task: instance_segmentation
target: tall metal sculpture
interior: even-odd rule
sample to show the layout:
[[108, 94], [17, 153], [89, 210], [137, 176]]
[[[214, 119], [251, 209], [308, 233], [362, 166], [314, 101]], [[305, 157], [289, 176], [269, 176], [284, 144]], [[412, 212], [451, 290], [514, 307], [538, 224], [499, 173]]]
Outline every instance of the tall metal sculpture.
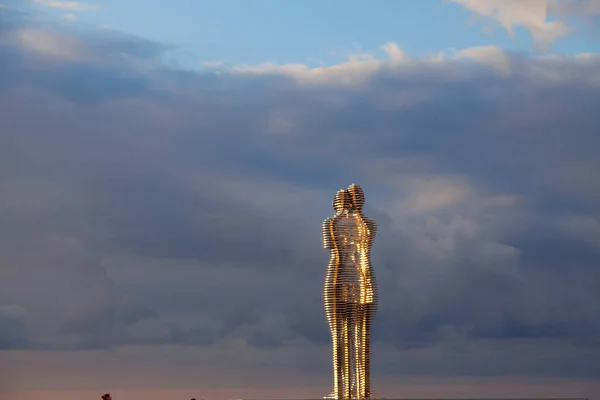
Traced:
[[329, 249], [330, 257], [324, 289], [324, 300], [326, 313], [332, 337], [333, 351], [333, 371], [334, 379], [333, 392], [327, 397], [337, 399], [371, 399], [370, 359], [371, 351], [371, 324], [375, 315], [378, 298], [376, 283], [370, 260], [370, 252], [376, 233], [376, 223], [365, 217], [362, 212], [365, 199], [362, 187], [353, 184], [345, 190], [340, 190], [335, 194], [333, 204], [335, 215], [326, 219], [323, 223], [323, 235], [324, 247]]

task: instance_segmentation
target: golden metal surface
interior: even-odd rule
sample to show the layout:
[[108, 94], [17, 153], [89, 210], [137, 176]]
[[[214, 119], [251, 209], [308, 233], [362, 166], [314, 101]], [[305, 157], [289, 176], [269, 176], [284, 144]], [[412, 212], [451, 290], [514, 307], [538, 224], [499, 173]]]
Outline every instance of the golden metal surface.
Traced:
[[377, 306], [378, 296], [375, 278], [370, 260], [370, 252], [376, 233], [376, 223], [364, 216], [362, 210], [365, 200], [362, 188], [353, 184], [346, 189], [338, 191], [334, 196], [333, 207], [336, 214], [323, 222], [323, 237], [324, 247], [330, 250], [330, 260], [325, 281], [324, 298], [326, 314], [332, 336], [334, 385], [332, 393], [326, 398], [343, 399], [371, 399], [370, 367], [371, 329]]

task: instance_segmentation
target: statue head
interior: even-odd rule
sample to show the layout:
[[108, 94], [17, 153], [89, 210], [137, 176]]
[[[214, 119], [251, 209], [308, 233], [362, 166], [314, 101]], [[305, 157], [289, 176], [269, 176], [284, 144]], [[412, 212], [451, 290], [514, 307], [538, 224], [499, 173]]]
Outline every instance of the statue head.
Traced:
[[346, 191], [349, 195], [351, 204], [353, 208], [360, 211], [363, 207], [365, 202], [365, 197], [364, 193], [362, 189], [359, 185], [351, 184]]
[[335, 195], [334, 196], [333, 205], [333, 209], [338, 212], [344, 210], [342, 209], [349, 208], [351, 205], [351, 199], [349, 194], [346, 190], [340, 189], [342, 190], [337, 191]]

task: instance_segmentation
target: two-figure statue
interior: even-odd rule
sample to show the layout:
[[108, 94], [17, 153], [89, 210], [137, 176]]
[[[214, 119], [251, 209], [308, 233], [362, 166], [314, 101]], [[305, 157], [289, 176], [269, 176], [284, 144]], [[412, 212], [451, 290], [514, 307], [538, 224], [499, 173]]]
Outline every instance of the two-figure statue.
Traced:
[[335, 195], [333, 203], [335, 215], [326, 219], [323, 223], [323, 233], [324, 247], [329, 249], [330, 257], [324, 289], [324, 301], [327, 318], [331, 332], [333, 345], [333, 364], [334, 382], [333, 391], [327, 398], [344, 399], [371, 399], [370, 361], [371, 339], [371, 324], [376, 312], [377, 302], [377, 291], [375, 279], [370, 260], [370, 252], [376, 233], [376, 223], [361, 214], [365, 199], [361, 187], [353, 184], [346, 189], [338, 191]]

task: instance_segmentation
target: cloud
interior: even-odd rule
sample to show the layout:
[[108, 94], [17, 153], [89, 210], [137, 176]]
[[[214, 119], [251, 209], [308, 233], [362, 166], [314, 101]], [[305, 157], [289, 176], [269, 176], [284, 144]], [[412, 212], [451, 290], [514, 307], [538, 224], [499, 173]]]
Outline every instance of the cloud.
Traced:
[[24, 318], [25, 310], [19, 306], [2, 306], [0, 309], [0, 325], [3, 328], [0, 335], [0, 350], [26, 347], [28, 343], [26, 329], [24, 322]]
[[408, 58], [396, 43], [388, 43], [381, 47], [389, 58], [385, 61], [376, 59], [371, 56], [364, 57], [352, 57], [346, 62], [332, 66], [311, 68], [303, 64], [279, 64], [268, 62], [258, 65], [245, 65], [227, 66], [221, 62], [211, 61], [204, 63], [204, 68], [213, 69], [239, 74], [274, 75], [288, 76], [303, 84], [315, 84], [319, 85], [326, 84], [357, 85], [366, 83], [371, 76], [386, 66], [391, 67], [402, 65], [408, 61]]
[[60, 60], [96, 62], [96, 64], [104, 65], [112, 63], [135, 63], [143, 67], [145, 60], [158, 58], [169, 48], [117, 32], [108, 31], [103, 34], [103, 38], [99, 41], [91, 36], [85, 44], [79, 40], [57, 29], [32, 29], [26, 28], [15, 32], [22, 45], [35, 53], [52, 56]]
[[21, 45], [32, 51], [46, 55], [68, 59], [77, 59], [80, 54], [80, 50], [78, 47], [78, 42], [71, 37], [53, 33], [32, 29], [25, 29], [17, 32], [18, 39]]
[[34, 4], [44, 7], [75, 12], [80, 11], [84, 11], [93, 10], [97, 8], [93, 5], [84, 3], [86, 2], [76, 1], [69, 1], [47, 0], [32, 0]]
[[455, 57], [460, 58], [468, 58], [490, 66], [501, 74], [509, 74], [511, 65], [508, 55], [500, 48], [496, 46], [483, 46], [479, 47], [473, 47], [461, 50], [455, 54]]
[[491, 0], [486, 1], [466, 0], [450, 0], [450, 2], [458, 4], [481, 16], [494, 20], [502, 26], [510, 36], [514, 36], [514, 28], [521, 26], [529, 31], [535, 43], [541, 48], [546, 48], [558, 39], [573, 32], [572, 20], [574, 17], [587, 19], [597, 17], [600, 13], [600, 4], [596, 1], [564, 0], [531, 0], [527, 1], [511, 0]]
[[547, 46], [559, 37], [567, 34], [567, 25], [562, 21], [548, 21], [548, 0], [536, 0], [524, 2], [515, 0], [503, 1], [488, 1], [484, 2], [468, 0], [451, 0], [454, 2], [462, 5], [472, 11], [481, 15], [495, 20], [502, 25], [509, 34], [513, 36], [513, 27], [518, 26], [523, 26], [528, 29], [536, 43], [543, 47]]
[[330, 212], [334, 191], [353, 182], [363, 184], [367, 197], [366, 213], [380, 224], [372, 255], [382, 298], [373, 332], [380, 374], [499, 375], [508, 373], [575, 376], [597, 375], [599, 354], [598, 221], [600, 186], [593, 176], [600, 166], [596, 152], [599, 145], [597, 112], [600, 58], [595, 55], [538, 57], [508, 53], [496, 48], [461, 49], [422, 59], [408, 59], [397, 45], [387, 45], [387, 58], [357, 59], [332, 67], [284, 66], [229, 66], [217, 71], [183, 71], [160, 63], [167, 46], [105, 29], [76, 34], [63, 28], [36, 27], [15, 18], [0, 39], [0, 192], [0, 341], [5, 349], [97, 349], [128, 352], [136, 348], [171, 349], [182, 366], [190, 347], [211, 374], [227, 377], [230, 369], [259, 365], [266, 370], [322, 374], [329, 371], [328, 333], [321, 301], [327, 254], [321, 243], [320, 223]]
[[407, 200], [404, 205], [409, 212], [416, 213], [426, 213], [435, 211], [462, 202], [469, 196], [470, 188], [466, 185], [436, 176], [434, 179], [417, 179], [409, 184], [409, 188], [410, 196]]
[[594, 16], [600, 14], [600, 4], [598, 1], [590, 0], [586, 1], [574, 0], [558, 1], [560, 0], [552, 0], [548, 2], [548, 6], [551, 12], [564, 16], [572, 15], [581, 16]]

